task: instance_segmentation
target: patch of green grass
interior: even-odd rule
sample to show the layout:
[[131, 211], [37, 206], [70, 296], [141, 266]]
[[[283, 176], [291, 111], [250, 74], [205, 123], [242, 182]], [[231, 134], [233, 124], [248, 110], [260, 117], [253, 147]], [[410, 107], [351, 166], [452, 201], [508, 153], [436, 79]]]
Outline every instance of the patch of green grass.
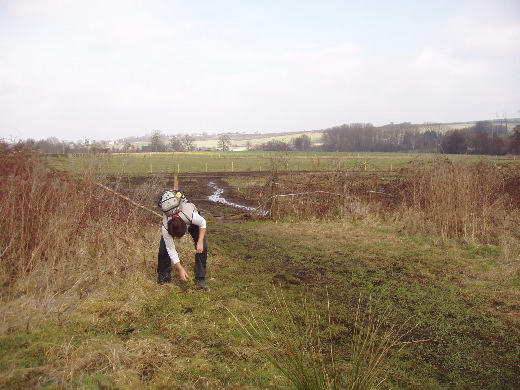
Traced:
[[[392, 357], [390, 375], [384, 384], [386, 388], [401, 389], [516, 388], [519, 384], [517, 361], [520, 332], [513, 320], [516, 276], [502, 275], [494, 260], [498, 253], [495, 247], [475, 247], [449, 243], [438, 245], [423, 236], [407, 236], [388, 227], [374, 227], [346, 222], [255, 222], [242, 223], [212, 223], [208, 225], [209, 254], [208, 279], [212, 291], [208, 293], [175, 283], [160, 286], [155, 283], [154, 265], [145, 273], [135, 272], [94, 292], [81, 300], [74, 312], [63, 316], [60, 327], [51, 321], [12, 330], [0, 336], [0, 386], [13, 389], [42, 388], [86, 388], [139, 389], [183, 388], [290, 389], [290, 383], [243, 333], [230, 314], [251, 315], [278, 332], [282, 319], [272, 315], [268, 290], [281, 289], [289, 305], [295, 308], [303, 295], [315, 306], [318, 314], [326, 316], [328, 299], [334, 312], [332, 332], [338, 352], [348, 355], [352, 322], [362, 296], [361, 314], [393, 313], [387, 317], [388, 326], [399, 326], [409, 319], [419, 325], [403, 340], [411, 342], [400, 354]], [[185, 262], [191, 267], [191, 256]]]
[[466, 247], [466, 257], [473, 259], [480, 257], [487, 258], [496, 258], [499, 254], [499, 248], [495, 246], [489, 245], [485, 245], [467, 244]]
[[[359, 227], [351, 234], [344, 235], [338, 230], [330, 229], [331, 225], [303, 224], [279, 224], [261, 227], [262, 244], [252, 243], [253, 253], [248, 254], [248, 262], [255, 262], [260, 265], [262, 273], [267, 272], [285, 276], [272, 279], [286, 288], [291, 289], [312, 285], [315, 299], [324, 299], [322, 287], [327, 284], [333, 301], [346, 305], [342, 310], [347, 313], [352, 311], [352, 303], [360, 292], [365, 296], [370, 296], [383, 307], [393, 305], [397, 316], [396, 321], [402, 321], [409, 316], [414, 316], [421, 323], [416, 331], [419, 336], [430, 341], [414, 348], [423, 363], [434, 361], [438, 371], [437, 387], [441, 388], [480, 383], [482, 388], [502, 382], [505, 389], [519, 382], [515, 375], [516, 350], [506, 347], [519, 342], [519, 331], [510, 328], [505, 318], [491, 316], [488, 312], [492, 298], [487, 289], [496, 288], [495, 281], [489, 280], [485, 275], [490, 269], [482, 269], [478, 263], [473, 262], [475, 250], [471, 248], [467, 257], [463, 246], [436, 245], [423, 237], [401, 238], [387, 229], [377, 229], [371, 234]], [[479, 248], [475, 253], [492, 259], [498, 253], [495, 247]], [[241, 242], [247, 236], [243, 227], [231, 227]], [[482, 284], [475, 286], [467, 285], [466, 278], [475, 278], [481, 273]]]
[[105, 374], [99, 373], [94, 373], [90, 374], [81, 375], [75, 382], [74, 387], [80, 388], [84, 390], [97, 390], [102, 389], [106, 390], [117, 389], [116, 384], [111, 380], [107, 378]]

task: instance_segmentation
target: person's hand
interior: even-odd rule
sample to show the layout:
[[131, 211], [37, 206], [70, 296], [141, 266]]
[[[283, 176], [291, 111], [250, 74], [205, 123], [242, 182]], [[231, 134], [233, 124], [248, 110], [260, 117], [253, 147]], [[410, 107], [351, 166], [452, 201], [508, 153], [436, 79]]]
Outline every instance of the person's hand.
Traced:
[[203, 242], [197, 242], [196, 249], [196, 253], [202, 253], [204, 250], [203, 246]]
[[180, 279], [185, 282], [190, 282], [190, 280], [189, 276], [185, 270], [180, 263], [177, 263], [176, 266], [178, 269]]
[[179, 275], [182, 281], [186, 282], [190, 282], [190, 279], [188, 275], [184, 269], [181, 270], [183, 271], [179, 271]]

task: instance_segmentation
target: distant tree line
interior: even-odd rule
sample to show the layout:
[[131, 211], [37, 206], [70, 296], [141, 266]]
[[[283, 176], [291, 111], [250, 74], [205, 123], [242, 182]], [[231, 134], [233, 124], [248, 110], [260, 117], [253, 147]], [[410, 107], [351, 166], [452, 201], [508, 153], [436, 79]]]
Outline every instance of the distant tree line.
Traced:
[[[13, 150], [20, 150], [25, 148], [38, 150], [44, 153], [56, 154], [77, 153], [108, 153], [111, 149], [106, 141], [94, 141], [86, 139], [83, 141], [72, 142], [68, 141], [62, 141], [55, 137], [50, 137], [42, 140], [35, 140], [30, 138], [24, 141], [20, 140], [15, 142], [10, 142], [11, 146]], [[7, 143], [4, 139], [2, 142]]]
[[304, 134], [297, 137], [288, 142], [281, 140], [275, 139], [255, 146], [254, 150], [271, 151], [308, 151], [312, 150], [312, 143], [311, 139], [308, 135]]
[[324, 130], [321, 147], [322, 151], [337, 152], [438, 152], [450, 154], [483, 154], [504, 155], [508, 153], [519, 154], [520, 140], [520, 125], [516, 126], [512, 133], [508, 132], [504, 125], [495, 125], [489, 121], [479, 121], [474, 126], [463, 129], [443, 131], [434, 124], [423, 125], [421, 129], [412, 124], [390, 125], [382, 127], [375, 127], [370, 124], [352, 124], [340, 126]]
[[520, 154], [520, 124], [514, 128], [512, 133], [508, 133], [503, 126], [497, 126], [487, 122], [477, 122], [474, 127], [458, 130], [452, 130], [445, 133], [441, 139], [440, 146], [444, 153], [453, 154], [470, 154], [491, 155]]
[[[276, 138], [261, 144], [252, 145], [250, 140], [246, 141], [246, 150], [277, 151], [309, 151], [340, 152], [434, 152], [450, 154], [504, 155], [508, 153], [520, 155], [520, 125], [516, 126], [512, 131], [508, 131], [506, 126], [488, 121], [480, 121], [467, 128], [446, 130], [442, 125], [434, 124], [413, 125], [409, 123], [395, 124], [376, 127], [369, 123], [359, 123], [347, 124], [323, 130], [322, 139], [314, 143], [309, 136], [304, 134], [287, 141]], [[111, 145], [106, 141], [94, 141], [86, 139], [78, 142], [61, 141], [54, 137], [38, 141], [31, 139], [10, 143], [16, 148], [27, 147], [54, 154], [78, 153], [137, 152], [172, 152], [204, 150], [196, 146], [194, 136], [187, 134], [166, 136], [156, 129], [149, 137], [149, 144], [139, 147], [127, 139], [123, 145]], [[230, 151], [232, 142], [229, 134], [220, 134], [217, 140], [218, 150]]]

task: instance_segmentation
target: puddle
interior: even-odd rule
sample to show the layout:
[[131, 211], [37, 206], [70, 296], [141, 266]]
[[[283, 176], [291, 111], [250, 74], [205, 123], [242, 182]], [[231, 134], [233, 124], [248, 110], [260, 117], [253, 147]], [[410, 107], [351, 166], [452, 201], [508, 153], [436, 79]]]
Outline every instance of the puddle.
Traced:
[[230, 206], [238, 208], [246, 211], [253, 212], [257, 211], [257, 209], [253, 207], [246, 206], [231, 202], [227, 201], [224, 197], [221, 196], [224, 192], [225, 191], [216, 184], [217, 183], [211, 182], [208, 185], [214, 189], [214, 193], [208, 197], [209, 200], [215, 202], [221, 203]]

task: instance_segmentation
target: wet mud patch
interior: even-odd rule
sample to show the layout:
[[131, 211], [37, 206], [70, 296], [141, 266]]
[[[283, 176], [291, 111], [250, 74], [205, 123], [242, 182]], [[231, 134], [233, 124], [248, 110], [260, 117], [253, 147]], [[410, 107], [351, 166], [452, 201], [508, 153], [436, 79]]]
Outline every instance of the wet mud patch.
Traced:
[[234, 188], [221, 178], [217, 176], [206, 175], [203, 177], [191, 177], [181, 178], [179, 187], [183, 190], [189, 200], [194, 203], [202, 214], [210, 215], [222, 219], [233, 220], [252, 217], [256, 212], [256, 206], [252, 201], [241, 196]]
[[[229, 184], [221, 174], [206, 174], [202, 175], [190, 174], [178, 177], [179, 184], [177, 188], [183, 191], [187, 199], [195, 204], [201, 214], [207, 217], [214, 217], [219, 220], [235, 221], [252, 218], [255, 213], [256, 206], [253, 201], [245, 198], [243, 192], [238, 191], [234, 186]], [[118, 193], [128, 197], [150, 209], [155, 210], [158, 197], [164, 190], [174, 188], [174, 175], [123, 176], [117, 175], [107, 178], [106, 185]]]

